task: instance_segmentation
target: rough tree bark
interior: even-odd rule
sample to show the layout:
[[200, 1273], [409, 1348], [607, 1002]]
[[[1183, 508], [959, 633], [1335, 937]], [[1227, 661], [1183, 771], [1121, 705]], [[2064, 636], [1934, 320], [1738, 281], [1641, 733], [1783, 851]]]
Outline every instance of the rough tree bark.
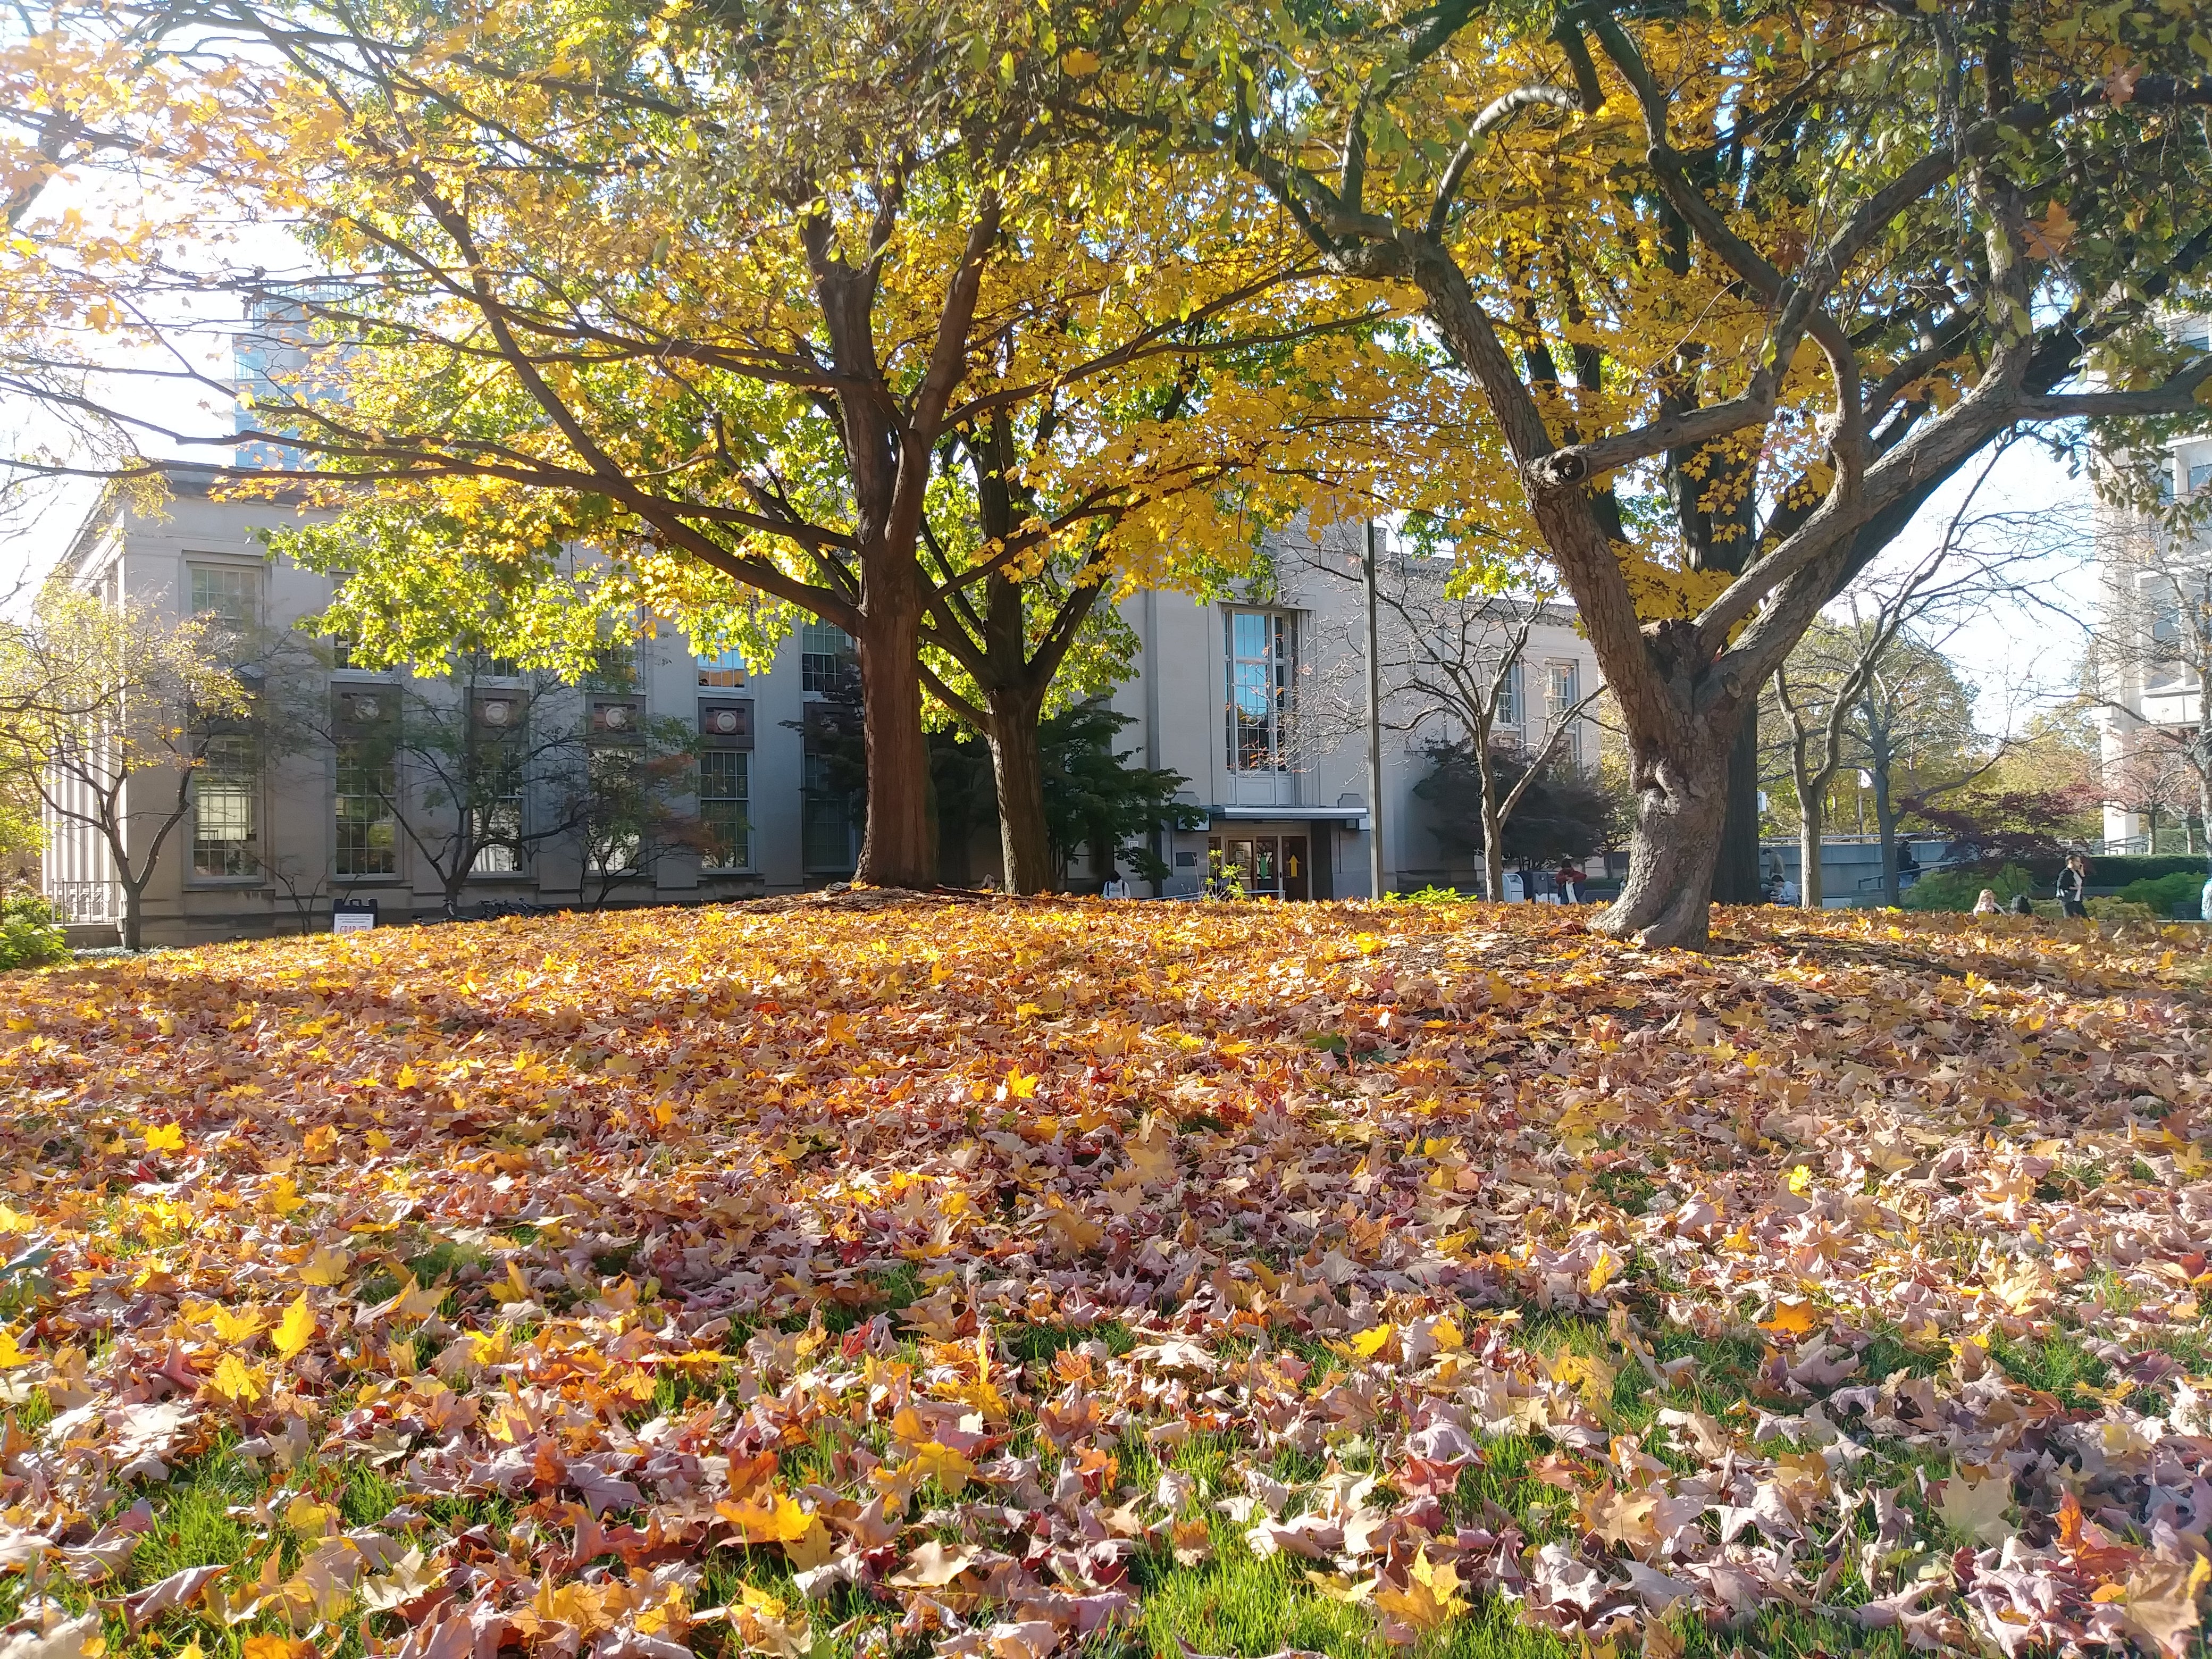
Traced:
[[1729, 797], [1711, 893], [1712, 902], [1727, 904], [1751, 904], [1762, 902], [1765, 895], [1759, 866], [1759, 756], [1758, 710], [1755, 703], [1747, 708], [1729, 759]]
[[1043, 799], [1043, 774], [1040, 739], [1042, 689], [1001, 687], [987, 691], [985, 737], [991, 753], [999, 807], [1002, 865], [1006, 891], [1027, 894], [1050, 890], [1057, 883]]
[[854, 637], [859, 655], [868, 795], [865, 831], [854, 879], [866, 885], [927, 890], [934, 881], [936, 852], [930, 802], [929, 754], [922, 717], [921, 684], [917, 666], [921, 609], [917, 585], [900, 561], [884, 561], [864, 602]]

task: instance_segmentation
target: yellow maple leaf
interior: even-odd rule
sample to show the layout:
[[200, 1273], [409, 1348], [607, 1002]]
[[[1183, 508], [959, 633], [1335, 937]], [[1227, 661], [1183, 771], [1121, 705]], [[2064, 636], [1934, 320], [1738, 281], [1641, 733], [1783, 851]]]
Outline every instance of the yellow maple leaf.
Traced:
[[16, 1333], [0, 1326], [0, 1370], [15, 1368], [33, 1363], [35, 1356], [22, 1350], [19, 1346]]
[[317, 1328], [317, 1322], [304, 1291], [288, 1307], [270, 1339], [281, 1358], [289, 1361], [302, 1351], [313, 1339]]
[[1420, 1633], [1433, 1630], [1451, 1617], [1468, 1610], [1470, 1604], [1459, 1592], [1459, 1582], [1455, 1567], [1431, 1563], [1424, 1546], [1409, 1571], [1409, 1583], [1403, 1591], [1392, 1585], [1377, 1589], [1373, 1600], [1377, 1609], [1397, 1619]]
[[250, 1342], [262, 1329], [266, 1321], [265, 1311], [256, 1306], [235, 1310], [218, 1306], [210, 1311], [210, 1325], [218, 1340], [227, 1346], [235, 1346]]
[[949, 1494], [957, 1497], [975, 1472], [975, 1465], [962, 1454], [933, 1439], [917, 1447], [910, 1467], [917, 1480], [935, 1478]]
[[263, 1202], [280, 1217], [289, 1215], [302, 1206], [306, 1200], [299, 1195], [295, 1180], [290, 1176], [279, 1176], [271, 1183], [264, 1195]]
[[1759, 1328], [1778, 1334], [1803, 1334], [1814, 1329], [1821, 1322], [1821, 1313], [1810, 1300], [1800, 1301], [1784, 1298], [1778, 1300], [1774, 1312], [1768, 1319], [1759, 1322]]
[[1006, 1082], [1006, 1091], [1008, 1097], [1026, 1099], [1034, 1097], [1041, 1078], [1040, 1074], [1024, 1074], [1018, 1069], [1009, 1073]]
[[351, 1258], [349, 1251], [334, 1246], [324, 1245], [317, 1248], [299, 1270], [299, 1277], [304, 1283], [320, 1287], [332, 1287], [343, 1283]]
[[248, 1404], [258, 1400], [266, 1393], [266, 1381], [259, 1369], [247, 1366], [234, 1352], [224, 1355], [207, 1385], [211, 1390], [234, 1404]]
[[145, 1149], [150, 1152], [181, 1152], [184, 1143], [184, 1133], [180, 1125], [171, 1124], [148, 1127], [143, 1132]]
[[1387, 1322], [1374, 1328], [1356, 1333], [1349, 1339], [1348, 1346], [1357, 1357], [1363, 1359], [1374, 1358], [1389, 1343], [1395, 1327]]
[[749, 1498], [742, 1501], [717, 1503], [716, 1513], [732, 1526], [737, 1534], [736, 1541], [746, 1544], [787, 1544], [807, 1538], [811, 1528], [820, 1524], [814, 1516], [802, 1509], [788, 1493], [767, 1492], [758, 1499]]

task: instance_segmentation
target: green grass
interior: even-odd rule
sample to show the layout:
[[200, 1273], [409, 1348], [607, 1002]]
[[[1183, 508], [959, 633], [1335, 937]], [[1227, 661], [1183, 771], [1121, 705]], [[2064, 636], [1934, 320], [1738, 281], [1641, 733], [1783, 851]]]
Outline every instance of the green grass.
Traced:
[[[1131, 1584], [1142, 1598], [1139, 1624], [1090, 1644], [1083, 1659], [1180, 1659], [1179, 1641], [1200, 1653], [1249, 1659], [1294, 1648], [1342, 1659], [1565, 1659], [1574, 1646], [1519, 1623], [1510, 1603], [1485, 1591], [1469, 1592], [1469, 1608], [1398, 1656], [1384, 1648], [1374, 1608], [1331, 1594], [1327, 1570], [1295, 1556], [1258, 1557], [1215, 1501], [1243, 1490], [1233, 1472], [1250, 1458], [1231, 1437], [1202, 1435], [1159, 1452], [1133, 1432], [1115, 1447], [1120, 1492], [1149, 1492], [1168, 1467], [1198, 1483], [1185, 1516], [1206, 1521], [1212, 1559], [1184, 1567], [1164, 1547], [1147, 1547], [1129, 1562]], [[249, 1577], [273, 1549], [284, 1573], [295, 1570], [304, 1546], [282, 1522], [262, 1528], [240, 1517], [282, 1486], [337, 1504], [345, 1527], [374, 1527], [404, 1501], [389, 1475], [365, 1465], [312, 1462], [285, 1474], [245, 1458], [227, 1441], [146, 1492], [157, 1518], [119, 1584], [98, 1587], [111, 1599], [193, 1565], [232, 1563]], [[1553, 1361], [1569, 1352], [1601, 1359], [1617, 1371], [1598, 1412], [1616, 1432], [1641, 1434], [1652, 1453], [1678, 1462], [1655, 1422], [1662, 1407], [1692, 1407], [1724, 1418], [1750, 1400], [1766, 1344], [1751, 1326], [1711, 1339], [1667, 1325], [1646, 1308], [1647, 1340], [1658, 1361], [1693, 1358], [1695, 1367], [1674, 1387], [1657, 1386], [1600, 1319], [1530, 1310], [1510, 1328], [1516, 1346]], [[1460, 1525], [1515, 1523], [1531, 1546], [1576, 1535], [1575, 1497], [1534, 1476], [1530, 1465], [1555, 1449], [1546, 1440], [1512, 1435], [1488, 1438], [1444, 1504], [1449, 1522]], [[1674, 1626], [1689, 1654], [1716, 1658], [1735, 1650], [1794, 1656], [1846, 1652], [1903, 1656], [1897, 1632], [1864, 1633], [1841, 1621], [1777, 1607], [1740, 1631], [1710, 1631], [1694, 1620]], [[809, 1608], [819, 1659], [850, 1659], [863, 1646], [896, 1659], [921, 1659], [890, 1637], [896, 1610], [846, 1586]], [[2075, 1404], [2109, 1375], [2072, 1334], [2058, 1334], [2034, 1344], [1997, 1341], [1990, 1358], [2011, 1378]], [[705, 1553], [696, 1605], [708, 1609], [737, 1598], [746, 1585], [781, 1598], [795, 1614], [805, 1606], [779, 1550], [716, 1548]], [[112, 1617], [110, 1653], [170, 1656], [197, 1638], [210, 1659], [234, 1659], [243, 1636], [276, 1626], [270, 1613], [226, 1632], [198, 1612], [168, 1615], [134, 1638]], [[998, 1328], [1006, 1352], [1035, 1393], [1057, 1353], [1094, 1340], [1122, 1355], [1139, 1340], [1119, 1322], [1079, 1330], [1020, 1323]], [[419, 1502], [427, 1521], [449, 1534], [481, 1527], [496, 1540], [525, 1518], [526, 1505], [495, 1498]], [[735, 1395], [738, 1368], [666, 1375], [642, 1417]], [[1266, 1467], [1294, 1489], [1322, 1478], [1330, 1466], [1367, 1467], [1358, 1437], [1340, 1434], [1322, 1454], [1279, 1451]], [[1856, 1382], [1932, 1370], [1945, 1360], [1876, 1331]], [[854, 1443], [826, 1424], [805, 1443], [784, 1448], [784, 1478], [796, 1484], [830, 1477], [834, 1456]], [[1869, 1594], [1855, 1564], [1872, 1518], [1855, 1514], [1831, 1601], [1846, 1605]], [[1879, 1448], [1860, 1474], [1909, 1484], [1912, 1468], [1948, 1474], [1945, 1460]], [[1323, 1343], [1278, 1330], [1273, 1346], [1309, 1358], [1316, 1391], [1346, 1362]], [[332, 1630], [327, 1659], [358, 1659], [358, 1620], [350, 1615]], [[919, 1492], [911, 1516], [981, 1495], [974, 1488], [956, 1498], [931, 1484]], [[21, 1604], [21, 1577], [0, 1582], [0, 1619]], [[877, 1286], [895, 1306], [923, 1288], [915, 1280]], [[1012, 1450], [1038, 1450], [1026, 1420], [1013, 1424]], [[40, 1395], [15, 1409], [26, 1428], [40, 1424]], [[1224, 1361], [1249, 1351], [1251, 1337], [1218, 1344]], [[398, 1633], [397, 1619], [385, 1614], [373, 1626], [385, 1640]], [[888, 1436], [875, 1424], [860, 1438], [882, 1452]], [[2191, 1336], [2175, 1334], [2190, 1364], [2201, 1363]], [[64, 1599], [89, 1606], [84, 1586], [68, 1586]], [[908, 1335], [899, 1354], [918, 1362], [921, 1344]], [[734, 1352], [749, 1333], [733, 1328], [724, 1346]]]

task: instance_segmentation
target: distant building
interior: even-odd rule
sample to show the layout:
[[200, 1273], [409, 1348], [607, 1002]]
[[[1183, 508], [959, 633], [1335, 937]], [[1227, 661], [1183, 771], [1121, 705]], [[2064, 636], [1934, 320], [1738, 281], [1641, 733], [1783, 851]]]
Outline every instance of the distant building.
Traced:
[[[1178, 771], [1207, 826], [1162, 836], [1165, 896], [1196, 895], [1213, 866], [1234, 872], [1246, 891], [1293, 899], [1364, 896], [1372, 820], [1364, 733], [1314, 738], [1302, 705], [1347, 643], [1359, 588], [1310, 574], [1215, 604], [1165, 592], [1138, 593], [1122, 609], [1140, 645], [1137, 672], [1111, 698], [1131, 720], [1116, 745], [1136, 763]], [[829, 788], [806, 712], [850, 672], [850, 641], [837, 628], [810, 622], [787, 639], [767, 672], [752, 674], [736, 656], [700, 660], [674, 629], [642, 629], [621, 719], [677, 718], [701, 735], [697, 817], [712, 830], [709, 850], [664, 858], [613, 896], [612, 903], [685, 902], [799, 890], [851, 875], [862, 824], [842, 797]], [[191, 809], [146, 894], [147, 941], [173, 944], [258, 934], [330, 919], [332, 901], [375, 899], [383, 922], [435, 917], [441, 888], [379, 799], [417, 787], [403, 778], [370, 787], [337, 743], [278, 755], [226, 748], [193, 777]], [[142, 602], [176, 617], [214, 610], [239, 626], [284, 630], [328, 605], [333, 580], [270, 556], [255, 530], [299, 522], [283, 502], [211, 499], [209, 470], [179, 465], [169, 471], [173, 500], [155, 514], [112, 492], [85, 522], [57, 574], [115, 602]], [[1443, 858], [1428, 806], [1413, 791], [1429, 769], [1425, 736], [1386, 735], [1382, 824], [1387, 884], [1401, 890], [1437, 882], [1473, 887], [1475, 872]], [[1531, 639], [1509, 729], [1535, 738], [1547, 717], [1596, 684], [1596, 661], [1565, 607], [1548, 607]], [[551, 841], [518, 858], [494, 848], [468, 877], [465, 906], [579, 903], [588, 878], [582, 848]], [[46, 889], [79, 922], [112, 921], [119, 902], [104, 847], [82, 827], [56, 821], [45, 861]], [[457, 697], [453, 684], [343, 665], [310, 671], [318, 683], [283, 689], [351, 709], [400, 690]], [[582, 689], [544, 717], [598, 720], [609, 697]], [[998, 864], [994, 831], [968, 849], [968, 871], [978, 878]], [[1069, 878], [1094, 890], [1106, 872], [1079, 848]], [[1595, 726], [1579, 721], [1567, 753], [1595, 763]], [[540, 804], [518, 796], [511, 810], [522, 824]], [[495, 675], [472, 682], [479, 700], [503, 683]]]
[[[2205, 850], [2185, 819], [2194, 803], [2194, 781], [2173, 775], [2172, 737], [2193, 730], [2203, 718], [2203, 689], [2191, 666], [2160, 648], [2174, 641], [2179, 626], [2171, 579], [2145, 568], [2140, 550], [2154, 538], [2160, 561], [2193, 570], [2197, 556], [2212, 559], [2212, 537], [2202, 537], [2190, 548], [2176, 550], [2134, 515], [2106, 510], [2100, 524], [2103, 647], [2099, 653], [2101, 749], [2108, 789], [2116, 798], [2103, 809], [2106, 851], [2114, 854]], [[2192, 496], [2212, 488], [2212, 430], [2172, 440], [2162, 457], [2165, 489]], [[2169, 319], [2168, 333], [2179, 343], [2212, 349], [2212, 317], [2194, 313]], [[2163, 810], [2168, 796], [2177, 811]], [[2154, 848], [2153, 817], [2159, 818]]]

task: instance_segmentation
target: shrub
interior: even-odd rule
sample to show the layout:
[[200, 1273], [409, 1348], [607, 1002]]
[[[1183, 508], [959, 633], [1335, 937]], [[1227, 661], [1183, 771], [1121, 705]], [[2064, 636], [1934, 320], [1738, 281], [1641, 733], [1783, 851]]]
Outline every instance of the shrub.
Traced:
[[70, 955], [64, 925], [44, 898], [35, 894], [21, 893], [9, 896], [0, 907], [0, 969], [35, 965], [65, 959]]
[[2176, 906], [2185, 902], [2194, 906], [2198, 901], [2206, 878], [2202, 869], [2169, 873], [2152, 878], [2135, 881], [2118, 890], [2118, 899], [2147, 906], [2154, 915], [2162, 918], [2171, 917]]
[[1923, 877], [1901, 895], [1901, 908], [1920, 911], [1972, 911], [1983, 888], [1993, 889], [2001, 905], [2008, 905], [2015, 895], [2032, 892], [2033, 880], [2028, 871], [2020, 865], [2008, 864], [1991, 874], [1970, 869], [1939, 871]]
[[2116, 922], [2127, 921], [2154, 921], [2165, 919], [2162, 915], [2154, 911], [2149, 905], [2112, 896], [2092, 896], [2086, 902], [2090, 918], [2099, 921]]
[[1470, 896], [1454, 887], [1439, 886], [1432, 884], [1415, 891], [1389, 894], [1388, 900], [1393, 902], [1430, 905], [1458, 903], [1467, 902]]

